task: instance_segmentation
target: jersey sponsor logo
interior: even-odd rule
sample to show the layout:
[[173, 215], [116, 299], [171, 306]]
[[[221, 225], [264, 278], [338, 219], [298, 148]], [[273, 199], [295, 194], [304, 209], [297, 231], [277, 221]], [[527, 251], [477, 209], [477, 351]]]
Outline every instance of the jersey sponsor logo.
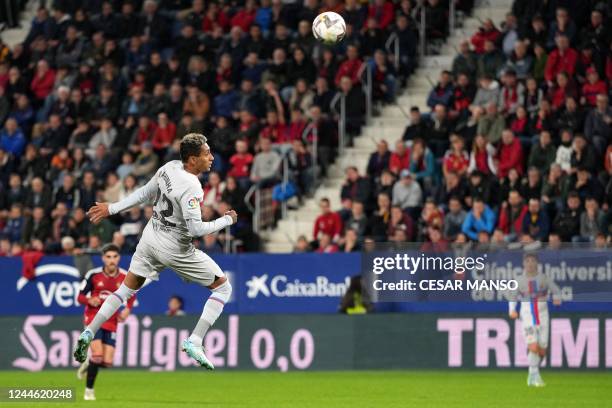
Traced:
[[351, 278], [347, 276], [343, 282], [332, 282], [325, 276], [318, 276], [314, 277], [314, 281], [305, 282], [298, 279], [289, 280], [286, 275], [275, 275], [268, 284], [268, 273], [260, 276], [253, 276], [246, 283], [248, 288], [247, 297], [254, 300], [260, 293], [265, 297], [275, 296], [276, 297], [340, 297], [345, 293], [349, 286]]

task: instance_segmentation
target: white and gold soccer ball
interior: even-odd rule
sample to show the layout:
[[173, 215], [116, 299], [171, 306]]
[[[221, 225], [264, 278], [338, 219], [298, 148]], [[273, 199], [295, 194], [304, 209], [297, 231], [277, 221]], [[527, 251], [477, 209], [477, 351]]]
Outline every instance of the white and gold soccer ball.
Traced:
[[334, 12], [323, 12], [317, 16], [313, 22], [312, 27], [313, 34], [315, 38], [327, 44], [335, 44], [341, 41], [344, 37], [346, 33], [346, 24], [342, 16]]

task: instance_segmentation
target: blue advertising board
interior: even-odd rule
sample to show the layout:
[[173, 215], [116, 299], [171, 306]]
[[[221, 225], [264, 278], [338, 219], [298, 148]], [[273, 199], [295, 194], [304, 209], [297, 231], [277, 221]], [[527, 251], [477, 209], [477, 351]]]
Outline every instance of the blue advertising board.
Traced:
[[[225, 308], [226, 313], [336, 313], [341, 296], [346, 291], [351, 276], [359, 274], [359, 256], [355, 254], [341, 254], [330, 257], [313, 254], [288, 255], [246, 254], [242, 255], [213, 255], [214, 259], [228, 275], [233, 287], [232, 298]], [[0, 315], [67, 314], [81, 314], [84, 307], [76, 302], [82, 280], [71, 256], [49, 256], [43, 258], [36, 267], [36, 278], [29, 281], [21, 276], [22, 263], [20, 258], [0, 258]], [[189, 314], [200, 314], [210, 291], [196, 284], [185, 282], [169, 269], [161, 273], [158, 282], [147, 282], [138, 294], [135, 312], [142, 314], [165, 314], [170, 296], [177, 294], [183, 298], [185, 312]], [[127, 270], [130, 262], [130, 256], [123, 256], [120, 263], [121, 267]], [[93, 263], [97, 266], [101, 265], [100, 257], [94, 256]]]
[[[232, 300], [226, 305], [225, 312], [235, 314], [316, 313], [337, 313], [341, 297], [349, 286], [351, 277], [360, 274], [363, 267], [361, 254], [260, 254], [214, 255], [214, 259], [228, 275], [233, 287]], [[20, 258], [0, 258], [0, 315], [12, 316], [44, 314], [57, 315], [77, 315], [83, 313], [83, 306], [76, 302], [81, 282], [81, 277], [72, 257], [65, 256], [43, 257], [36, 268], [36, 278], [29, 281], [21, 276], [22, 263]], [[196, 284], [185, 282], [170, 270], [162, 271], [158, 282], [147, 282], [138, 295], [135, 312], [139, 314], [165, 314], [169, 297], [175, 294], [181, 296], [185, 302], [184, 309], [187, 314], [200, 314], [204, 303], [208, 297], [210, 291]], [[484, 312], [507, 313], [507, 302], [430, 301], [411, 301], [381, 302], [375, 304], [376, 312]], [[587, 256], [581, 253], [571, 258], [575, 261], [580, 260], [577, 272], [588, 271], [597, 265], [605, 271], [606, 281], [612, 281], [612, 263], [609, 252]], [[612, 298], [609, 302], [567, 302], [552, 309], [567, 312], [612, 312]], [[600, 287], [603, 282], [587, 279], [579, 284]], [[130, 256], [123, 256], [120, 263], [121, 268], [129, 269]], [[519, 259], [511, 265], [499, 258], [500, 264], [516, 269]], [[550, 262], [558, 262], [556, 255], [551, 253], [546, 256]], [[100, 257], [93, 256], [93, 265], [101, 265]], [[568, 261], [564, 267], [568, 272], [573, 265]]]

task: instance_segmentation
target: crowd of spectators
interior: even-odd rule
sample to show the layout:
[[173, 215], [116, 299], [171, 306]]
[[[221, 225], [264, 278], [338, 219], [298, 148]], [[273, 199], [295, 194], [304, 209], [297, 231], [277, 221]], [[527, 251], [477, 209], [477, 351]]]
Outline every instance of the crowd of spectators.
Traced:
[[499, 27], [488, 18], [473, 36], [461, 43], [451, 69], [443, 71], [427, 98], [428, 112], [421, 112], [417, 106], [410, 110], [410, 123], [396, 141], [379, 141], [376, 152], [372, 153], [365, 175], [353, 167], [346, 169], [346, 181], [341, 193], [342, 209], [332, 212], [327, 199], [320, 202], [322, 213], [314, 224], [314, 243], [301, 238], [295, 250], [327, 252], [360, 250], [367, 242], [427, 242], [425, 246], [472, 242], [498, 246], [569, 242], [589, 242], [605, 248], [611, 237], [612, 161], [610, 92], [612, 88], [612, 34], [609, 1], [546, 1], [517, 0]]
[[[375, 98], [382, 102], [393, 101], [397, 88], [415, 68], [417, 37], [414, 1], [404, 0], [396, 4], [386, 0], [375, 0], [369, 4], [352, 0], [307, 0], [288, 4], [279, 0], [212, 1], [194, 0], [55, 0], [38, 10], [26, 39], [12, 48], [0, 41], [0, 256], [15, 256], [29, 252], [70, 254], [96, 250], [109, 241], [131, 252], [147, 220], [152, 214], [151, 206], [138, 208], [91, 226], [85, 213], [95, 201], [118, 201], [142, 185], [164, 162], [178, 158], [178, 140], [189, 132], [204, 132], [215, 155], [213, 171], [201, 179], [205, 194], [204, 219], [212, 219], [232, 207], [241, 216], [230, 232], [243, 243], [242, 250], [257, 250], [259, 242], [251, 227], [251, 215], [243, 200], [249, 186], [274, 187], [280, 180], [279, 162], [287, 157], [291, 174], [300, 196], [312, 190], [313, 171], [324, 174], [337, 148], [337, 110], [330, 104], [338, 91], [346, 95], [349, 133], [356, 134], [363, 122], [364, 96], [358, 74], [365, 60], [374, 77]], [[312, 37], [311, 22], [318, 13], [329, 10], [341, 13], [347, 21], [347, 39], [333, 48], [325, 47]], [[397, 68], [385, 51], [385, 42], [391, 33], [398, 35], [401, 58]], [[226, 238], [222, 233], [197, 243], [208, 252], [221, 251]], [[428, 0], [427, 7], [433, 17], [444, 11], [438, 0]], [[318, 134], [317, 163], [313, 163], [313, 134]]]

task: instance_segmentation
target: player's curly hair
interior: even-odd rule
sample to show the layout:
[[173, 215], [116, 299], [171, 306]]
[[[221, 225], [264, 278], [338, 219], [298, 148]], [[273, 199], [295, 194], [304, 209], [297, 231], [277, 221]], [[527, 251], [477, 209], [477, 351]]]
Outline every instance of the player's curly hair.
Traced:
[[180, 156], [183, 163], [187, 162], [188, 158], [192, 156], [200, 156], [202, 146], [207, 143], [207, 139], [204, 135], [197, 133], [189, 133], [182, 138], [180, 145]]

